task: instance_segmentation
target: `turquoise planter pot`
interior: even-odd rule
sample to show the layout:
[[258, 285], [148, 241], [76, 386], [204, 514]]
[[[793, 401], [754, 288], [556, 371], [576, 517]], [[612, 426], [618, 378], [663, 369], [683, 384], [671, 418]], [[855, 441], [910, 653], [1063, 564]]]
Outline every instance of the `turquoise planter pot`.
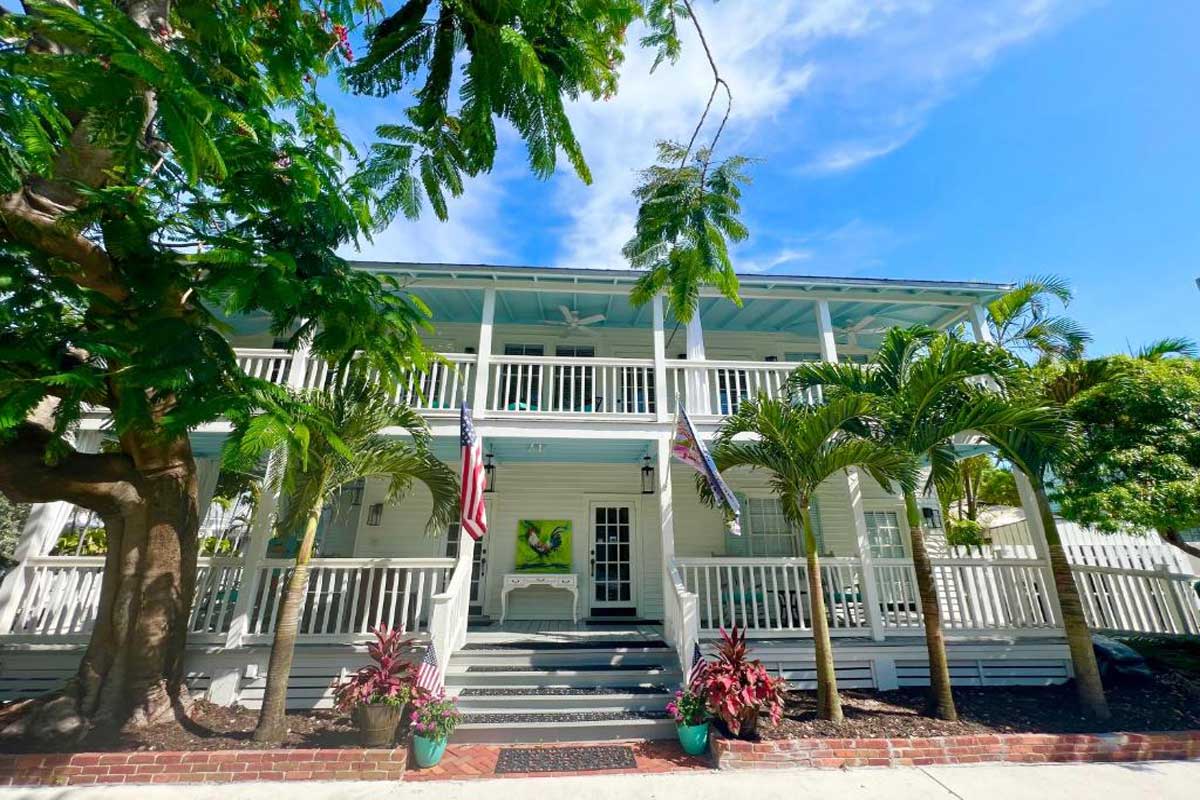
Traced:
[[681, 745], [688, 755], [701, 755], [707, 750], [709, 731], [708, 722], [697, 725], [688, 726], [682, 725], [677, 725], [677, 733]]
[[447, 739], [431, 739], [418, 735], [414, 735], [412, 746], [415, 759], [420, 767], [430, 767], [439, 763], [447, 747]]

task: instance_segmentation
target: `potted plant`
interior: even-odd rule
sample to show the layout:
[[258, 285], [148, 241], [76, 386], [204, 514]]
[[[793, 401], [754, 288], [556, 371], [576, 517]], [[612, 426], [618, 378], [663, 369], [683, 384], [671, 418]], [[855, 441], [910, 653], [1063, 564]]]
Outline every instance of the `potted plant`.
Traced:
[[376, 639], [368, 645], [368, 654], [373, 663], [363, 667], [335, 687], [335, 700], [338, 708], [350, 712], [360, 732], [363, 746], [370, 748], [390, 747], [395, 743], [399, 726], [405, 709], [412, 699], [415, 671], [413, 665], [403, 654], [411, 648], [411, 640], [404, 639], [402, 631], [379, 626], [372, 631]]
[[685, 687], [675, 693], [674, 698], [666, 705], [666, 710], [676, 722], [678, 738], [683, 749], [690, 755], [700, 755], [706, 751], [708, 740], [710, 715], [706, 705], [706, 699], [703, 693], [690, 687]]
[[731, 735], [741, 738], [754, 738], [759, 715], [765, 711], [774, 723], [778, 723], [783, 711], [783, 681], [772, 677], [761, 661], [748, 659], [745, 632], [736, 627], [730, 632], [721, 629], [722, 640], [718, 646], [715, 660], [709, 662], [699, 683], [707, 702], [707, 709], [718, 718]]
[[413, 702], [413, 709], [410, 716], [410, 726], [413, 733], [413, 752], [418, 765], [423, 768], [436, 765], [444, 754], [449, 737], [459, 723], [460, 715], [453, 698], [448, 698], [443, 695], [420, 695]]

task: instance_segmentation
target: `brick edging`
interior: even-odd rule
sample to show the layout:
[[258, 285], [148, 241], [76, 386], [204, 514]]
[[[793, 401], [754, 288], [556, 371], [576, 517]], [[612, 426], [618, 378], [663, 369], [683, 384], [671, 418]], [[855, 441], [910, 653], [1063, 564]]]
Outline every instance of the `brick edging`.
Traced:
[[726, 738], [713, 731], [712, 750], [715, 766], [724, 770], [803, 767], [826, 768], [873, 766], [911, 766], [1000, 762], [1025, 763], [1171, 760], [1200, 759], [1200, 731], [1091, 734], [1009, 734], [953, 736], [922, 738], [874, 738], [852, 739], [808, 738], [752, 742]]
[[173, 783], [314, 780], [400, 780], [404, 774], [408, 752], [406, 746], [392, 749], [298, 749], [159, 752], [141, 751], [125, 752], [0, 755], [0, 785], [63, 785]]

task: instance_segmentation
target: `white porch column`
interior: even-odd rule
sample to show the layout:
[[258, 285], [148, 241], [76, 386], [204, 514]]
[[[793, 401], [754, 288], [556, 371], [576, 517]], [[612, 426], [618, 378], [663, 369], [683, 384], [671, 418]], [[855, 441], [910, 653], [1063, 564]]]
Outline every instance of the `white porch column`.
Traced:
[[[879, 641], [884, 639], [883, 623], [880, 605], [880, 600], [865, 517], [862, 487], [863, 477], [859, 469], [851, 467], [844, 472], [845, 485], [851, 509], [856, 543], [862, 574], [861, 590], [867, 619], [870, 626], [872, 639]], [[831, 363], [838, 363], [836, 343], [828, 301], [821, 300], [816, 303], [819, 342], [822, 360]]]
[[484, 292], [479, 337], [476, 354], [476, 368], [474, 385], [471, 397], [474, 419], [485, 418], [488, 414], [488, 392], [496, 297], [496, 290], [488, 288]]
[[831, 315], [828, 301], [820, 300], [816, 302], [816, 311], [818, 330], [818, 336], [821, 356], [823, 361], [834, 363], [838, 362], [835, 337], [831, 319]]
[[[6, 633], [11, 629], [25, 586], [25, 565], [28, 559], [48, 555], [53, 548], [61, 534], [74, 507], [72, 503], [61, 501], [33, 504], [14, 551], [14, 558], [16, 563], [0, 583], [0, 633]], [[83, 453], [98, 453], [102, 433], [96, 429], [77, 432], [74, 445], [77, 451]]]
[[1050, 562], [1050, 557], [1046, 533], [1039, 509], [1035, 492], [1027, 476], [1017, 468], [1013, 467], [1009, 469], [1014, 477], [1016, 485], [1026, 517], [1026, 523], [1036, 557], [1042, 564], [1041, 568], [1055, 618], [1061, 628], [1063, 619], [1061, 605]]
[[[657, 489], [660, 518], [660, 533], [662, 566], [661, 573], [664, 611], [670, 614], [671, 600], [675, 590], [669, 574], [675, 558], [675, 552], [671, 466], [671, 452], [672, 436], [663, 434], [656, 441]], [[681, 660], [690, 660], [690, 654], [679, 654]], [[681, 620], [668, 620], [668, 624], [679, 625]]]
[[988, 317], [986, 308], [980, 304], [975, 304], [969, 307], [969, 316], [975, 341], [982, 343], [994, 344], [995, 342], [990, 328], [988, 324]]
[[197, 494], [198, 516], [202, 530], [209, 511], [221, 471], [220, 457], [195, 458], [197, 473]]
[[687, 372], [687, 402], [690, 414], [712, 414], [706, 364], [706, 350], [700, 312], [698, 306], [686, 326], [686, 359], [689, 365]]
[[671, 416], [669, 405], [669, 390], [667, 384], [667, 377], [665, 343], [665, 325], [663, 299], [661, 295], [656, 295], [652, 301], [653, 321], [652, 340], [654, 364], [655, 388], [655, 400], [658, 422], [670, 422]]
[[249, 630], [249, 617], [258, 588], [258, 579], [271, 535], [280, 497], [278, 492], [269, 488], [275, 480], [277, 470], [283, 467], [276, 459], [271, 459], [265, 471], [259, 504], [254, 511], [244, 554], [242, 572], [230, 627], [226, 637], [226, 647], [238, 647]]

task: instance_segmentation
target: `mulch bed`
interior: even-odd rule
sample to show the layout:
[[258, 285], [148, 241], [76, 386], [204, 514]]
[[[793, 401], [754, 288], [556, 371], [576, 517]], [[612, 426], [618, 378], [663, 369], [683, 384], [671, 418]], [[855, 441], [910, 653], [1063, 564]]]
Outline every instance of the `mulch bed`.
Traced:
[[[93, 734], [77, 742], [30, 742], [20, 739], [0, 739], [0, 752], [78, 752], [167, 751], [259, 750], [265, 746], [252, 740], [251, 735], [257, 722], [258, 711], [244, 708], [220, 706], [198, 700], [194, 705], [191, 717], [182, 725], [167, 723], [125, 733], [119, 736]], [[347, 713], [331, 710], [287, 713], [288, 738], [276, 747], [288, 749], [303, 748], [326, 749], [361, 748], [357, 729]]]
[[886, 692], [845, 690], [841, 693], [845, 720], [841, 725], [815, 719], [815, 692], [791, 692], [783, 721], [772, 727], [765, 719], [759, 724], [759, 738], [766, 740], [825, 737], [840, 738], [889, 738], [946, 736], [998, 733], [1083, 733], [1165, 731], [1200, 729], [1200, 683], [1175, 672], [1164, 672], [1144, 684], [1112, 686], [1107, 690], [1112, 719], [1103, 723], [1086, 717], [1079, 709], [1073, 684], [1042, 687], [955, 688], [954, 695], [960, 719], [956, 722], [946, 722], [921, 715], [928, 695], [926, 689], [908, 689]]

